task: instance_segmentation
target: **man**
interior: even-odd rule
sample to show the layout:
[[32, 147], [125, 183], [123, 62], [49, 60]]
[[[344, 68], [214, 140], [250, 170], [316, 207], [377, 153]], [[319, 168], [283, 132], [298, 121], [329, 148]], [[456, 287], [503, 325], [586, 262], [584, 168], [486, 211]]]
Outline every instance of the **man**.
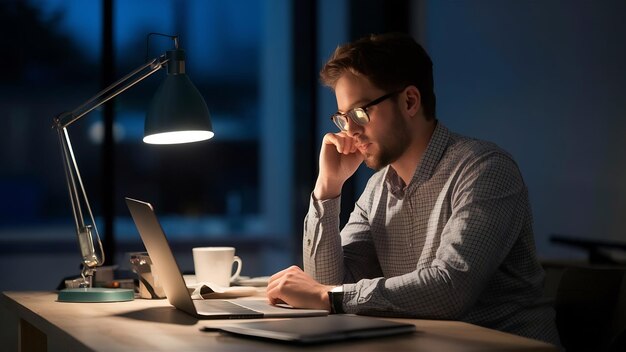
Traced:
[[[270, 281], [266, 295], [271, 303], [286, 303], [296, 307], [320, 308], [339, 313], [459, 320], [545, 341], [560, 346], [554, 319], [554, 310], [541, 299], [544, 274], [535, 253], [530, 206], [526, 187], [517, 166], [511, 156], [493, 144], [464, 137], [453, 133], [436, 120], [431, 61], [426, 51], [409, 36], [402, 34], [373, 35], [339, 47], [321, 71], [321, 80], [335, 91], [339, 111], [331, 117], [341, 132], [325, 134], [319, 160], [319, 173], [304, 226], [303, 250], [304, 271], [294, 266], [275, 274]], [[378, 171], [370, 179], [343, 230], [339, 233], [340, 188], [362, 162]]]

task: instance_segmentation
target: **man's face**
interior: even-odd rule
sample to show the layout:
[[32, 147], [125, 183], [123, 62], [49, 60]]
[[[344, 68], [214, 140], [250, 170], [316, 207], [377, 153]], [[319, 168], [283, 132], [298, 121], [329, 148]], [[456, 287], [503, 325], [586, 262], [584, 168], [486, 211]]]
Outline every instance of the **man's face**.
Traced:
[[[397, 95], [367, 109], [370, 120], [366, 125], [362, 126], [349, 119], [347, 134], [356, 140], [359, 151], [364, 156], [364, 160], [367, 166], [375, 170], [379, 170], [395, 161], [402, 156], [410, 144], [411, 136], [409, 129], [398, 104]], [[346, 73], [337, 81], [335, 88], [338, 110], [344, 113], [354, 108], [361, 107], [382, 96], [389, 93], [373, 86], [369, 80], [362, 76]]]

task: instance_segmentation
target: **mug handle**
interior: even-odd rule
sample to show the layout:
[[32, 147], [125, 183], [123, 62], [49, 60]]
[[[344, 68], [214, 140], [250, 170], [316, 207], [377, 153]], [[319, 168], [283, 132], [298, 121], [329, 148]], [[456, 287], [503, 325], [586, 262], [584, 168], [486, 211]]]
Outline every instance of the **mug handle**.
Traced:
[[238, 256], [234, 256], [233, 261], [233, 263], [237, 262], [237, 268], [235, 273], [231, 276], [230, 280], [231, 282], [239, 277], [242, 267], [242, 261]]

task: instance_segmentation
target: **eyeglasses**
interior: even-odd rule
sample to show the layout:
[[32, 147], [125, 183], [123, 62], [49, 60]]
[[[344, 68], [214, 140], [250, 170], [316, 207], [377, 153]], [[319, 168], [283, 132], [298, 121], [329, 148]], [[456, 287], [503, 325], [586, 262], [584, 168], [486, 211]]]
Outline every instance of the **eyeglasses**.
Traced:
[[367, 113], [367, 109], [382, 102], [396, 94], [400, 93], [402, 90], [394, 92], [389, 93], [380, 97], [361, 107], [355, 108], [344, 113], [337, 112], [332, 115], [331, 119], [335, 124], [341, 131], [347, 131], [348, 121], [348, 117], [357, 124], [362, 126], [367, 124], [371, 120]]

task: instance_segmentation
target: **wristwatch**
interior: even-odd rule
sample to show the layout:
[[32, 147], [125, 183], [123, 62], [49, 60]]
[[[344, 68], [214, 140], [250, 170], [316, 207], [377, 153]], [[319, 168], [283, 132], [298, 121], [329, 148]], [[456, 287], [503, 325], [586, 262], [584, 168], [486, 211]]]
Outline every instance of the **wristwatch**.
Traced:
[[345, 313], [343, 309], [343, 298], [344, 294], [343, 290], [343, 286], [338, 286], [328, 291], [329, 300], [331, 309], [330, 314], [341, 314]]

